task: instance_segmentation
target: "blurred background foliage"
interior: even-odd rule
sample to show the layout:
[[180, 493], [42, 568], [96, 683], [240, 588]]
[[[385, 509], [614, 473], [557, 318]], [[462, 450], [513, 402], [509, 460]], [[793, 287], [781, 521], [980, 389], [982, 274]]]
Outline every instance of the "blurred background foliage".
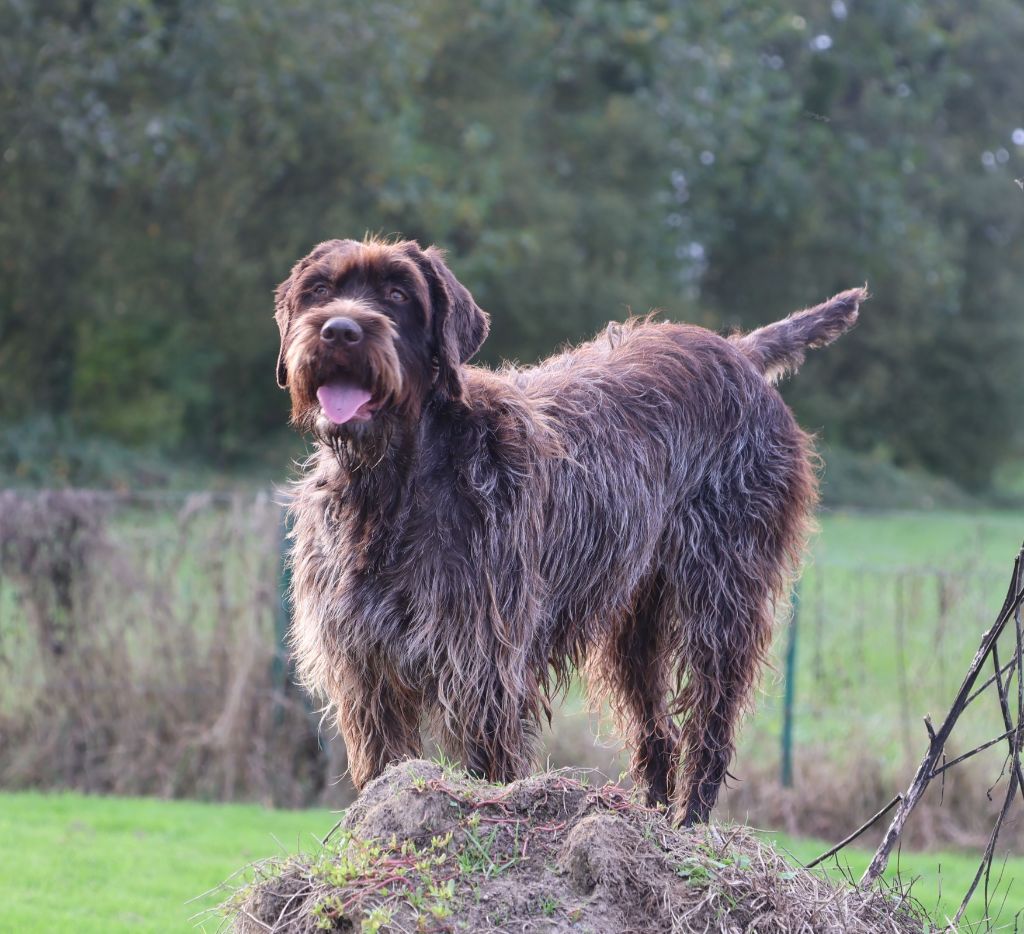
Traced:
[[1024, 8], [1014, 0], [991, 0], [979, 8], [952, 0], [836, 0], [832, 3], [579, 0], [431, 0], [293, 0], [9, 0], [0, 7], [0, 474], [27, 482], [108, 483], [142, 454], [240, 470], [283, 464], [286, 401], [272, 379], [277, 339], [270, 292], [298, 256], [325, 237], [397, 232], [448, 248], [452, 266], [495, 319], [482, 359], [531, 361], [633, 309], [725, 328], [755, 326], [866, 280], [875, 296], [858, 328], [784, 389], [805, 425], [819, 431], [854, 476], [863, 460], [947, 480], [971, 494], [986, 493], [1022, 459], [1024, 194], [1013, 180], [1024, 176]]

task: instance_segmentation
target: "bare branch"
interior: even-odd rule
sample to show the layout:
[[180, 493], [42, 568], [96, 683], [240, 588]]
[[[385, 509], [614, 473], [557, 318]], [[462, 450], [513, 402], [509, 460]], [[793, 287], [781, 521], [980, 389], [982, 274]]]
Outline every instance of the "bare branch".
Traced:
[[952, 923], [953, 930], [957, 927], [976, 889], [983, 874], [987, 874], [987, 870], [991, 865], [997, 839], [1003, 823], [1011, 805], [1017, 789], [1017, 772], [1012, 771], [1003, 804], [981, 861], [971, 885], [964, 897]]
[[[965, 707], [969, 705], [988, 688], [995, 682], [998, 674], [993, 674], [978, 688], [974, 690], [965, 703]], [[1012, 658], [998, 673], [1000, 675], [1012, 677], [1014, 669], [1016, 665], [1016, 658]]]
[[973, 749], [938, 767], [932, 772], [930, 778], [934, 778], [956, 765], [1011, 736], [1016, 732], [1016, 727], [1011, 727], [1010, 729], [996, 737], [981, 744]]
[[902, 794], [897, 794], [893, 799], [857, 829], [837, 844], [827, 851], [806, 864], [804, 868], [809, 869], [813, 868], [834, 855], [859, 837], [897, 804], [902, 800]]
[[[995, 677], [999, 704], [1005, 726], [1009, 734], [1016, 732], [1020, 726], [1020, 713], [1018, 710], [1018, 723], [1015, 727], [1010, 711], [1008, 700], [999, 670], [998, 655], [998, 647], [993, 645], [993, 658], [996, 671]], [[1024, 778], [1018, 753], [1019, 747], [1019, 741], [1012, 738], [1008, 740], [1009, 746], [1009, 763], [1016, 779], [1017, 784], [1024, 797]], [[1021, 654], [1019, 625], [1020, 609], [1019, 604], [1014, 613], [1016, 622], [1017, 634], [1017, 651], [1015, 658], [1019, 661]], [[1018, 677], [1018, 687], [1022, 686], [1021, 681]]]
[[[948, 713], [940, 727], [930, 739], [928, 749], [889, 826], [870, 864], [860, 880], [860, 885], [868, 885], [880, 877], [888, 864], [889, 857], [901, 834], [906, 821], [923, 795], [935, 771], [949, 737], [963, 710], [984, 664], [1008, 622], [1024, 601], [1024, 590], [1021, 586], [1021, 565], [1024, 554], [1023, 550], [1017, 555], [1003, 607], [994, 624], [984, 635]], [[1017, 786], [1016, 769], [1011, 780], [1015, 791]], [[1001, 679], [997, 679], [997, 685], [1001, 685]]]

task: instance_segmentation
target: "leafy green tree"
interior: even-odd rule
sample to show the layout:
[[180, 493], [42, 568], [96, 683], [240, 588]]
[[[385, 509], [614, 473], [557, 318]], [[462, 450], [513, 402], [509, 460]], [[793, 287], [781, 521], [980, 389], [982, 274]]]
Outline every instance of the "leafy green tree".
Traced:
[[222, 460], [244, 459], [283, 425], [286, 406], [271, 377], [276, 338], [269, 293], [297, 255], [329, 236], [398, 232], [448, 247], [456, 270], [495, 316], [486, 358], [531, 360], [626, 313], [651, 309], [715, 327], [753, 326], [865, 279], [877, 296], [856, 330], [785, 390], [808, 425], [828, 427], [828, 440], [984, 486], [998, 463], [1020, 449], [1022, 322], [1016, 303], [1021, 273], [1022, 177], [1024, 76], [1015, 65], [1024, 41], [1024, 12], [1010, 0], [996, 0], [973, 13], [954, 1], [836, 0], [830, 4], [605, 0], [272, 2], [268, 0], [12, 0], [0, 10], [0, 373], [0, 418], [10, 422], [47, 414], [70, 422], [78, 432]]

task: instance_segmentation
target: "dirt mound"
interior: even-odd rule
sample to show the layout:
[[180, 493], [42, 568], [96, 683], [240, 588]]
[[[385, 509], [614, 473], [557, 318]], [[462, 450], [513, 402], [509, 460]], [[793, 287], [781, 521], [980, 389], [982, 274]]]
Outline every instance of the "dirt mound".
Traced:
[[566, 773], [553, 772], [503, 786], [485, 784], [426, 761], [407, 761], [389, 769], [350, 807], [318, 853], [257, 863], [254, 882], [238, 892], [222, 907], [238, 932], [387, 931], [551, 931], [555, 932], [768, 931], [920, 932], [933, 929], [922, 912], [898, 893], [879, 889], [863, 892], [793, 867], [770, 847], [739, 827], [673, 829], [662, 812], [640, 807], [618, 786], [592, 787]]

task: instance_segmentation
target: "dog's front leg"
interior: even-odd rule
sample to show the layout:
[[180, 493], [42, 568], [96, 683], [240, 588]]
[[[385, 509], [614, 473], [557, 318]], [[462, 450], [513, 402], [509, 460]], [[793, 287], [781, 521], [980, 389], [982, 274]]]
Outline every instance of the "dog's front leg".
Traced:
[[518, 700], [504, 695], [499, 689], [495, 694], [479, 705], [465, 708], [461, 718], [465, 726], [462, 735], [458, 737], [459, 753], [469, 772], [492, 782], [507, 783], [525, 776], [532, 766], [531, 741], [532, 729], [528, 730], [524, 704]]
[[501, 661], [492, 661], [486, 665], [477, 662], [477, 680], [471, 684], [463, 680], [443, 711], [438, 739], [444, 752], [452, 758], [461, 760], [469, 772], [493, 782], [506, 783], [527, 775], [534, 761], [533, 749], [536, 732], [537, 691], [527, 673], [504, 667], [510, 661], [506, 658]]
[[359, 791], [371, 780], [381, 774], [390, 763], [407, 758], [418, 758], [423, 754], [419, 725], [420, 699], [390, 673], [371, 668], [357, 672], [350, 670], [332, 686], [331, 695], [336, 708], [338, 725], [346, 746], [350, 774], [354, 785]]

